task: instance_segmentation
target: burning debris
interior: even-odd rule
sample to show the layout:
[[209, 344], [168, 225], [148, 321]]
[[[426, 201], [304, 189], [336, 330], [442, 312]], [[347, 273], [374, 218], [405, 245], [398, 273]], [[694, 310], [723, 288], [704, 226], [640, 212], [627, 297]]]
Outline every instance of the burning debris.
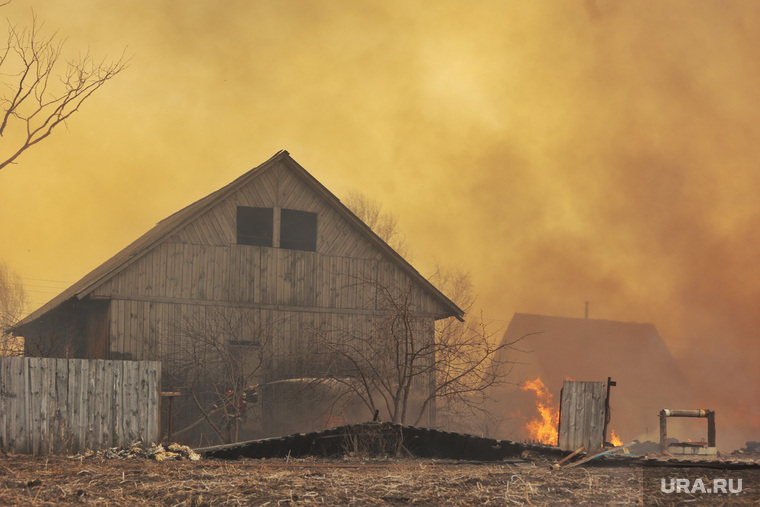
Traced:
[[174, 443], [169, 445], [165, 448], [163, 445], [153, 443], [149, 446], [145, 447], [140, 441], [127, 448], [121, 447], [114, 447], [96, 451], [90, 450], [70, 456], [68, 458], [81, 460], [96, 457], [111, 460], [116, 459], [120, 460], [131, 459], [150, 459], [160, 462], [168, 460], [188, 460], [195, 461], [200, 460], [201, 456], [197, 453], [193, 451], [190, 447]]
[[538, 418], [534, 418], [528, 422], [525, 428], [528, 433], [528, 439], [549, 445], [557, 445], [558, 441], [558, 435], [559, 409], [554, 405], [553, 396], [546, 387], [541, 379], [538, 377], [535, 379], [524, 383], [520, 388], [523, 391], [533, 391], [536, 396], [536, 406], [539, 416]]
[[743, 448], [731, 452], [731, 457], [742, 458], [748, 458], [756, 460], [760, 460], [760, 441], [748, 441]]
[[615, 429], [610, 429], [609, 443], [613, 445], [611, 446], [618, 447], [623, 446], [624, 444], [623, 440], [618, 436], [614, 430]]
[[[660, 453], [660, 446], [659, 442], [647, 441], [642, 442], [635, 440], [625, 445], [624, 453], [630, 454], [636, 456], [656, 455]], [[678, 441], [675, 439], [668, 439], [668, 443], [674, 443]]]

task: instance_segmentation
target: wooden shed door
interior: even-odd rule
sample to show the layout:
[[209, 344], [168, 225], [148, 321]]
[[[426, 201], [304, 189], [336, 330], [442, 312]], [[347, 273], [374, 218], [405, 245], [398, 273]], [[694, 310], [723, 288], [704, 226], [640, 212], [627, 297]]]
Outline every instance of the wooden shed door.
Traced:
[[605, 405], [607, 382], [564, 381], [561, 399], [561, 416], [559, 426], [559, 447], [566, 450], [575, 450], [582, 446], [585, 447], [586, 452], [593, 452], [603, 447], [603, 438], [605, 414]]

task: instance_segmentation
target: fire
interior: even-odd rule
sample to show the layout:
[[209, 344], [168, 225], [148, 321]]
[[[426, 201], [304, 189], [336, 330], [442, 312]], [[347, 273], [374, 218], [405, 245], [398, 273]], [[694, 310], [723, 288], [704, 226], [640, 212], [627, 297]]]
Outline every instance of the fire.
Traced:
[[525, 382], [520, 388], [524, 391], [530, 390], [535, 392], [536, 396], [536, 405], [540, 418], [535, 418], [527, 423], [526, 428], [530, 439], [535, 440], [545, 444], [557, 445], [558, 441], [558, 433], [557, 429], [559, 417], [559, 413], [558, 407], [553, 406], [553, 397], [539, 377], [534, 380]]
[[612, 428], [610, 431], [609, 443], [610, 442], [614, 447], [618, 447], [623, 445], [624, 443]]

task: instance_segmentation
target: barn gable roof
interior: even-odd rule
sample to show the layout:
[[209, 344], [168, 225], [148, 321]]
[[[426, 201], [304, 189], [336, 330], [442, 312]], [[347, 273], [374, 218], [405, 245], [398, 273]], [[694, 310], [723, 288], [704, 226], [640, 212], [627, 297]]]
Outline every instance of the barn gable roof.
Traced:
[[47, 303], [20, 321], [12, 330], [16, 332], [73, 298], [80, 300], [92, 293], [96, 288], [113, 277], [149, 251], [155, 245], [179, 230], [247, 183], [272, 167], [282, 164], [290, 169], [373, 244], [387, 257], [415, 281], [452, 316], [462, 320], [464, 312], [426, 279], [398, 253], [380, 238], [333, 194], [291, 157], [287, 151], [281, 150], [268, 160], [247, 172], [225, 186], [178, 211], [159, 222], [151, 229]]

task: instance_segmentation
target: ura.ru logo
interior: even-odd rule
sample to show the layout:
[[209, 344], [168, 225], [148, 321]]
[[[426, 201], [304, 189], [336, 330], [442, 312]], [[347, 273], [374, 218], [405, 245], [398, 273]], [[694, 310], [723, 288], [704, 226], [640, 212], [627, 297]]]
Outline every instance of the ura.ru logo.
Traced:
[[696, 493], [711, 494], [709, 493], [720, 494], [739, 494], [742, 490], [742, 479], [729, 479], [717, 478], [712, 480], [712, 482], [708, 481], [708, 486], [700, 477], [693, 481], [683, 478], [671, 478], [669, 479], [661, 478], [661, 491], [666, 494], [677, 493], [688, 493], [692, 494]]

